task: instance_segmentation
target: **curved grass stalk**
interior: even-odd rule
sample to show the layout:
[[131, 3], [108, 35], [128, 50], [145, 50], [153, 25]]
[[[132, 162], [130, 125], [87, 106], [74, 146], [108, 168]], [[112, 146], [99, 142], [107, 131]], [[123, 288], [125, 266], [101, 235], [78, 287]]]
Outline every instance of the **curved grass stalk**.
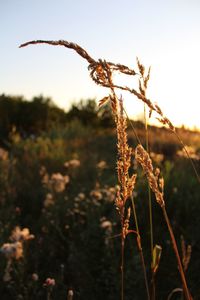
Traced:
[[163, 187], [164, 189], [164, 182], [163, 180], [159, 180], [159, 175], [158, 170], [154, 171], [151, 159], [150, 159], [149, 155], [141, 145], [138, 145], [136, 149], [135, 154], [136, 159], [141, 165], [146, 175], [149, 185], [151, 189], [154, 193], [155, 194], [156, 202], [158, 203], [162, 210], [165, 222], [166, 222], [167, 226], [170, 236], [172, 244], [173, 249], [176, 257], [179, 273], [180, 274], [184, 292], [184, 294], [187, 300], [192, 300], [192, 296], [190, 294], [187, 284], [183, 268], [179, 254], [175, 238], [171, 224], [166, 211], [165, 205]]
[[172, 296], [176, 293], [181, 293], [182, 294], [183, 293], [183, 289], [179, 288], [177, 288], [173, 290], [172, 291], [169, 295], [167, 299], [167, 300], [171, 300]]
[[188, 289], [186, 280], [183, 268], [180, 257], [177, 246], [175, 238], [172, 227], [167, 214], [165, 206], [161, 206], [162, 210], [165, 221], [167, 225], [171, 240], [175, 255], [176, 255], [177, 263], [178, 267], [182, 282], [183, 288], [184, 293], [187, 300], [191, 300], [193, 299], [191, 295], [190, 294], [189, 289]]
[[[108, 88], [111, 90], [111, 94], [110, 99], [116, 124], [119, 122], [123, 128], [119, 130], [118, 135], [119, 138], [121, 133], [122, 140], [118, 139], [119, 144], [118, 148], [122, 147], [122, 152], [126, 154], [126, 157], [122, 155], [118, 167], [118, 175], [121, 189], [118, 195], [116, 207], [117, 206], [121, 214], [122, 234], [121, 246], [122, 254], [122, 286], [121, 299], [124, 300], [124, 243], [125, 239], [124, 234], [124, 221], [125, 223], [124, 213], [126, 200], [128, 196], [126, 195], [128, 188], [131, 190], [127, 183], [131, 185], [134, 178], [127, 178], [128, 170], [127, 159], [130, 163], [131, 149], [126, 143], [127, 139], [125, 130], [123, 130], [126, 126], [123, 115], [121, 121], [117, 109], [117, 98], [114, 90], [115, 88], [126, 91], [134, 95], [149, 107], [150, 111], [154, 111], [161, 117], [158, 119], [163, 125], [167, 125], [169, 129], [173, 131], [177, 136], [180, 142], [184, 147], [185, 152], [190, 160], [196, 175], [200, 183], [200, 177], [183, 143], [178, 135], [174, 126], [167, 117], [165, 117], [160, 107], [145, 96], [141, 89], [137, 90], [124, 86], [117, 85], [112, 82], [112, 74], [114, 71], [118, 71], [127, 75], [139, 75], [135, 71], [130, 69], [126, 66], [105, 61], [100, 59], [96, 61], [81, 47], [77, 44], [68, 42], [63, 40], [53, 41], [35, 40], [37, 41], [31, 41], [21, 45], [20, 47], [24, 47], [33, 44], [39, 44], [44, 43], [56, 46], [63, 46], [74, 50], [81, 56], [88, 61], [89, 65], [88, 67], [91, 77], [95, 83]], [[153, 167], [152, 170], [145, 170], [148, 178], [150, 188], [152, 189], [155, 194], [157, 202], [158, 202], [162, 209], [163, 213], [171, 238], [174, 251], [176, 255], [178, 266], [182, 281], [184, 293], [187, 300], [191, 300], [192, 298], [188, 290], [183, 269], [179, 255], [173, 231], [166, 212], [163, 196], [158, 187], [157, 178], [155, 174], [153, 174]], [[140, 75], [144, 75], [144, 67], [138, 62]], [[143, 83], [145, 89], [149, 78], [149, 72], [146, 78], [144, 77], [145, 81]], [[139, 237], [138, 240], [138, 244], [141, 249], [141, 242]], [[145, 164], [140, 160], [143, 167], [145, 169]], [[145, 154], [140, 151], [139, 158], [141, 159], [140, 155]], [[133, 204], [133, 213], [135, 210]], [[122, 114], [123, 108], [122, 106], [121, 113]], [[141, 143], [139, 144], [141, 151]], [[121, 152], [118, 152], [120, 157]], [[148, 158], [145, 153], [146, 158]]]

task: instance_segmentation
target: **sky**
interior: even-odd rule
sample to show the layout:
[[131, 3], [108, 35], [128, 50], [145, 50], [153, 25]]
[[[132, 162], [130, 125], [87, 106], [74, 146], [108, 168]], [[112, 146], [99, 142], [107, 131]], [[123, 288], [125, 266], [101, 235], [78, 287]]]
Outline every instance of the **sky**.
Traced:
[[[27, 99], [40, 95], [51, 97], [58, 106], [67, 110], [72, 103], [81, 99], [94, 98], [99, 100], [108, 95], [108, 90], [96, 85], [89, 76], [87, 62], [72, 50], [61, 47], [56, 47], [45, 45], [35, 45], [24, 48], [17, 47], [22, 43], [35, 39], [56, 40], [62, 39], [76, 43], [85, 48], [92, 57], [96, 60], [100, 58], [117, 63], [124, 64], [136, 70], [136, 56], [147, 68], [151, 65], [151, 74], [147, 96], [161, 107], [166, 116], [177, 126], [195, 127], [200, 128], [200, 97], [199, 93], [200, 69], [200, 1], [196, 0], [96, 0], [36, 0], [32, 1], [24, 0], [0, 0], [0, 37], [1, 41], [0, 60], [0, 94], [17, 95], [22, 95]], [[133, 96], [123, 92], [124, 103], [130, 117], [136, 118], [141, 117], [143, 110], [143, 104]], [[133, 88], [138, 88], [138, 78], [122, 78], [118, 75], [116, 79]]]

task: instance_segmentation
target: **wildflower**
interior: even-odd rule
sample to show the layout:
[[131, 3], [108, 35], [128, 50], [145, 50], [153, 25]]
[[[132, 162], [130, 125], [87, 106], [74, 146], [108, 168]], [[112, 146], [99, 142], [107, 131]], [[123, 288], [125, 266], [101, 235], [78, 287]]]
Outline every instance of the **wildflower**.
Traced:
[[116, 197], [116, 189], [114, 187], [110, 187], [106, 189], [105, 190], [106, 201], [110, 202], [114, 202]]
[[39, 277], [37, 273], [33, 273], [32, 276], [32, 280], [34, 281], [38, 281]]
[[116, 197], [116, 188], [114, 187], [110, 187], [108, 191], [109, 195], [108, 193], [109, 197], [109, 201], [111, 202], [114, 202]]
[[23, 250], [22, 243], [19, 241], [12, 243], [7, 243], [3, 244], [3, 245], [0, 250], [8, 259], [15, 258], [17, 260], [21, 258], [22, 256], [23, 258]]
[[107, 169], [107, 165], [106, 161], [102, 161], [104, 160], [100, 161], [97, 165], [97, 168], [101, 170], [105, 169], [106, 167]]
[[44, 201], [44, 207], [48, 207], [54, 204], [54, 202], [53, 195], [50, 193], [49, 192], [46, 196], [45, 200]]
[[160, 154], [152, 152], [151, 151], [150, 156], [154, 162], [158, 164], [162, 162], [164, 159], [164, 155], [159, 153]]
[[21, 212], [21, 211], [20, 207], [16, 207], [15, 210], [16, 214], [20, 214]]
[[64, 166], [67, 168], [71, 167], [72, 168], [76, 168], [80, 166], [80, 161], [77, 159], [73, 159], [64, 163]]
[[2, 148], [0, 148], [0, 160], [4, 161], [8, 159], [8, 152]]
[[12, 233], [10, 237], [10, 240], [14, 242], [20, 241], [22, 242], [26, 240], [29, 240], [34, 238], [34, 235], [30, 234], [30, 232], [28, 228], [24, 228], [21, 230], [19, 226], [16, 226], [14, 230], [13, 229]]
[[100, 226], [102, 229], [105, 229], [110, 231], [112, 228], [112, 223], [110, 221], [106, 220], [102, 222]]
[[50, 184], [53, 190], [54, 190], [58, 193], [63, 192], [65, 189], [66, 184], [69, 183], [70, 179], [68, 175], [64, 176], [63, 175], [59, 173], [56, 173], [52, 174], [50, 181]]
[[96, 200], [101, 200], [102, 198], [102, 193], [100, 191], [96, 190], [92, 190], [90, 193], [90, 196], [94, 198]]
[[45, 184], [43, 185], [48, 184], [49, 180], [49, 174], [47, 173], [45, 174], [44, 174], [42, 178], [42, 183]]
[[72, 289], [69, 289], [68, 291], [67, 300], [72, 300], [73, 298], [73, 296], [74, 294]]
[[45, 166], [41, 166], [40, 171], [39, 169], [39, 173], [41, 176], [42, 177], [47, 173], [46, 168]]
[[85, 194], [83, 193], [79, 193], [76, 198], [78, 200], [84, 200], [85, 198]]
[[46, 282], [42, 285], [45, 287], [51, 287], [55, 286], [55, 279], [51, 278], [48, 278], [44, 281]]
[[188, 158], [188, 154], [189, 155], [191, 159], [198, 160], [200, 160], [200, 155], [197, 153], [195, 148], [191, 146], [185, 146], [184, 149], [177, 151], [177, 155], [181, 157]]

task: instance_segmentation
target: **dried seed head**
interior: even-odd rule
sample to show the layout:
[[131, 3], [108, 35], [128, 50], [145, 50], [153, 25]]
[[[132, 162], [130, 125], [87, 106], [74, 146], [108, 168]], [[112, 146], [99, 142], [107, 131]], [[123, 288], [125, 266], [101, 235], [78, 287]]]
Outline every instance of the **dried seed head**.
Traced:
[[141, 76], [143, 77], [145, 72], [145, 68], [144, 65], [141, 64], [138, 58], [139, 57], [136, 57], [137, 63], [138, 68]]
[[188, 268], [188, 267], [191, 257], [192, 249], [191, 245], [186, 246], [186, 244], [183, 236], [181, 236], [181, 241], [182, 257], [182, 262], [184, 270], [185, 272]]
[[[156, 198], [156, 200], [161, 207], [165, 205], [163, 195], [163, 191], [161, 190], [160, 192], [158, 181], [158, 175], [159, 169], [154, 172], [153, 171], [153, 167], [151, 159], [148, 153], [142, 146], [143, 145], [138, 145], [136, 148], [135, 152], [135, 156], [136, 160], [140, 163], [147, 177], [148, 181], [150, 187], [154, 193]], [[163, 181], [163, 185], [164, 187], [164, 183]]]
[[162, 247], [159, 245], [155, 245], [153, 249], [153, 258], [151, 266], [153, 272], [155, 275], [157, 271], [159, 266], [161, 255], [162, 251]]

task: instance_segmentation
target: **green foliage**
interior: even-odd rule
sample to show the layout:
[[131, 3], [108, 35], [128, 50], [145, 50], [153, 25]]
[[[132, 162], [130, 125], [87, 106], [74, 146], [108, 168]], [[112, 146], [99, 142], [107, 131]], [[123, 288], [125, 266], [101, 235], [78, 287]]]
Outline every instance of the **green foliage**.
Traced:
[[113, 126], [112, 116], [110, 110], [104, 106], [99, 112], [95, 99], [81, 100], [79, 103], [73, 104], [69, 111], [66, 112], [56, 106], [50, 98], [46, 98], [42, 96], [34, 97], [31, 102], [26, 100], [21, 96], [7, 96], [3, 94], [0, 97], [0, 134], [1, 138], [0, 142], [4, 144], [8, 139], [10, 132], [17, 132], [23, 139], [31, 136], [36, 136], [44, 132], [64, 127], [70, 123], [79, 122], [85, 127], [88, 126], [92, 126], [96, 128], [106, 127], [107, 128]]
[[[97, 300], [106, 299], [110, 300], [119, 298], [120, 288], [120, 224], [119, 217], [114, 205], [117, 178], [115, 173], [116, 163], [116, 138], [113, 129], [107, 129], [99, 126], [96, 118], [101, 118], [94, 102], [89, 101], [72, 107], [66, 126], [51, 126], [34, 136], [22, 137], [17, 130], [9, 131], [10, 143], [9, 152], [1, 149], [0, 166], [2, 171], [0, 175], [0, 247], [4, 244], [10, 242], [9, 238], [15, 226], [28, 227], [35, 238], [24, 245], [24, 256], [18, 260], [13, 259], [10, 271], [11, 280], [5, 281], [5, 273], [8, 261], [4, 254], [0, 252], [0, 295], [3, 300], [25, 299], [29, 300], [46, 299], [48, 290], [43, 285], [47, 277], [54, 278], [56, 283], [51, 292], [51, 299], [67, 299], [67, 289], [73, 289], [75, 299], [93, 299]], [[165, 181], [165, 195], [166, 203], [178, 242], [182, 234], [187, 243], [192, 245], [192, 257], [186, 274], [193, 295], [200, 296], [198, 271], [200, 267], [199, 250], [200, 245], [199, 236], [199, 217], [200, 213], [199, 198], [199, 185], [186, 158], [177, 156], [173, 142], [160, 131], [163, 135], [159, 135], [162, 148], [158, 148], [156, 137], [154, 144], [151, 138], [151, 147], [154, 151], [160, 153], [166, 146], [166, 154], [162, 161], [155, 161], [155, 164], [161, 167]], [[157, 299], [166, 299], [172, 289], [180, 286], [179, 278], [173, 252], [169, 240], [169, 236], [159, 207], [153, 202], [153, 214], [155, 243], [161, 245], [163, 249], [159, 268], [156, 276], [157, 294]], [[127, 237], [125, 251], [125, 291], [126, 299], [146, 299], [142, 270], [135, 237], [133, 233]], [[135, 199], [139, 222], [145, 259], [149, 265], [150, 259], [148, 217], [147, 209], [148, 205], [147, 186], [142, 172], [138, 175]], [[77, 119], [73, 114], [77, 108], [80, 114]], [[35, 100], [35, 105], [42, 106], [41, 100]], [[91, 120], [83, 124], [82, 120]], [[147, 273], [150, 279], [150, 268]], [[42, 123], [38, 123], [41, 130]], [[131, 143], [135, 144], [132, 137]]]

